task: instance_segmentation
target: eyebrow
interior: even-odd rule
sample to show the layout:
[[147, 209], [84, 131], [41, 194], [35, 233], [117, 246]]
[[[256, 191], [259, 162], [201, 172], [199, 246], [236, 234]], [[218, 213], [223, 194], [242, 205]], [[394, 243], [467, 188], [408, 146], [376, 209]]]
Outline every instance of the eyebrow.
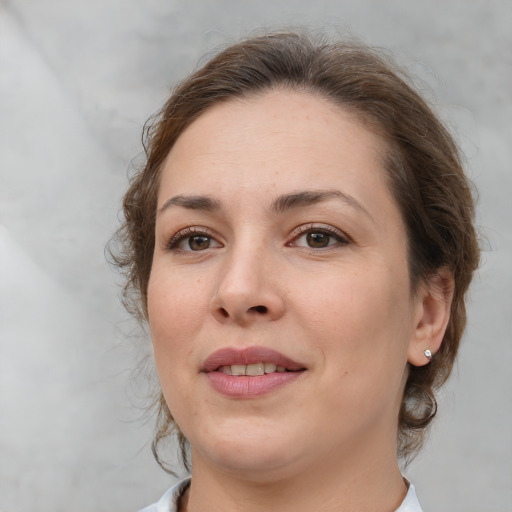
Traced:
[[[291, 209], [298, 208], [302, 208], [333, 199], [341, 200], [345, 204], [360, 211], [369, 217], [374, 222], [373, 218], [363, 205], [350, 195], [335, 189], [330, 189], [326, 190], [310, 190], [300, 191], [282, 195], [275, 199], [271, 204], [270, 209], [277, 213], [283, 213]], [[159, 214], [173, 206], [178, 206], [187, 209], [211, 212], [222, 210], [222, 205], [218, 200], [206, 195], [191, 196], [177, 195], [167, 200], [158, 211]]]
[[295, 208], [300, 208], [312, 205], [332, 199], [340, 200], [349, 206], [358, 210], [365, 214], [374, 222], [373, 218], [363, 205], [350, 195], [335, 189], [330, 189], [326, 190], [306, 190], [283, 195], [279, 197], [271, 204], [271, 210], [281, 213], [287, 210]]
[[172, 206], [179, 206], [186, 209], [208, 211], [221, 211], [221, 206], [220, 202], [208, 196], [190, 196], [178, 195], [168, 199], [158, 211], [158, 215]]

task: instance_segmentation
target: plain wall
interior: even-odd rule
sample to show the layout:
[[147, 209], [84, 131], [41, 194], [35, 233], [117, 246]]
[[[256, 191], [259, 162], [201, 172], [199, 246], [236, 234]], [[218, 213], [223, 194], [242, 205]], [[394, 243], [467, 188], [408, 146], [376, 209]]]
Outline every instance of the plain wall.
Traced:
[[373, 0], [339, 1], [135, 0], [4, 0], [0, 5], [0, 508], [1, 512], [134, 511], [157, 499], [173, 481], [152, 461], [149, 445], [153, 423], [143, 421], [144, 378], [131, 370], [150, 347], [119, 305], [119, 288], [104, 258], [104, 246], [118, 223], [118, 211], [130, 170], [140, 162], [140, 133], [145, 119], [159, 108], [174, 83], [195, 68], [201, 55], [260, 26], [307, 25], [341, 35], [351, 34], [390, 51], [425, 84], [419, 87], [436, 105], [466, 153], [468, 172], [479, 190], [478, 221], [485, 235], [483, 261], [471, 292], [468, 327], [455, 373], [441, 396], [439, 415], [424, 452], [407, 470], [426, 512], [502, 512], [512, 510], [512, 296], [512, 127], [512, 2], [503, 0], [441, 1]]

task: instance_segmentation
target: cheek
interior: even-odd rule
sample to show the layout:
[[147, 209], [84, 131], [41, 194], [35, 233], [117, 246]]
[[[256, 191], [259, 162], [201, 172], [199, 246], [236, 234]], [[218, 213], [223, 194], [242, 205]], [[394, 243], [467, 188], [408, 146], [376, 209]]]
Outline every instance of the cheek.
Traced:
[[358, 270], [350, 269], [340, 269], [324, 281], [321, 276], [317, 276], [317, 286], [305, 286], [309, 293], [302, 295], [301, 306], [302, 313], [299, 317], [303, 330], [308, 330], [311, 338], [317, 347], [323, 353], [326, 366], [337, 366], [336, 371], [343, 375], [346, 371], [370, 378], [369, 372], [387, 373], [387, 366], [397, 372], [405, 364], [407, 347], [411, 334], [411, 306], [409, 298], [406, 273], [383, 266], [374, 266]]
[[193, 327], [191, 320], [203, 306], [205, 292], [202, 286], [201, 279], [190, 276], [182, 278], [179, 273], [160, 265], [153, 268], [148, 285], [148, 311], [150, 328], [156, 339], [155, 341], [172, 333], [180, 335], [187, 329]]
[[187, 279], [183, 281], [179, 279], [179, 275], [167, 275], [157, 269], [151, 276], [148, 286], [148, 307], [149, 325], [154, 349], [156, 366], [160, 375], [163, 371], [167, 375], [172, 363], [183, 365], [183, 360], [187, 361], [190, 354], [194, 349], [193, 341], [201, 327], [200, 319], [208, 310], [208, 303], [203, 285], [200, 279]]
[[318, 273], [306, 279], [294, 279], [296, 283], [302, 281], [298, 289], [290, 290], [290, 297], [301, 297], [300, 302], [306, 318], [313, 324], [320, 328], [327, 323], [332, 331], [340, 334], [357, 331], [363, 332], [374, 329], [380, 331], [390, 328], [396, 328], [396, 323], [404, 324], [409, 312], [409, 302], [407, 276], [387, 267], [378, 265], [364, 266], [361, 270], [348, 265], [324, 274]]
[[174, 280], [155, 272], [151, 277], [148, 287], [148, 308], [149, 324], [153, 347], [155, 365], [163, 394], [174, 418], [179, 417], [182, 404], [186, 404], [189, 400], [190, 387], [187, 383], [188, 366], [193, 359], [194, 344], [192, 342], [199, 324], [197, 320], [197, 290], [190, 284], [184, 289]]

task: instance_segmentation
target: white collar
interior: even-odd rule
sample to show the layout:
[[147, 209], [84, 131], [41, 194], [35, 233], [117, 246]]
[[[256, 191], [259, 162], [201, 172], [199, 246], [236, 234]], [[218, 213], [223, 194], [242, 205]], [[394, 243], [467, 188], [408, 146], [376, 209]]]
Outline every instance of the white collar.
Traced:
[[[143, 509], [139, 512], [177, 512], [177, 504], [180, 497], [190, 484], [191, 479], [189, 477], [178, 482], [165, 493], [157, 503]], [[408, 491], [402, 503], [395, 512], [422, 512], [421, 508], [416, 495], [414, 486], [408, 482]]]

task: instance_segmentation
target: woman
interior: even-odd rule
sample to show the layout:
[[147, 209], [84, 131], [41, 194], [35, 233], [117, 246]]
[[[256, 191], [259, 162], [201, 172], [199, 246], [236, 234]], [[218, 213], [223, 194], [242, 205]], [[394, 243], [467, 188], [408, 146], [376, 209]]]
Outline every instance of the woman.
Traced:
[[421, 511], [413, 487], [402, 477], [399, 463], [414, 456], [436, 411], [434, 392], [449, 377], [465, 322], [464, 297], [478, 261], [472, 196], [453, 140], [423, 100], [407, 85], [400, 72], [377, 52], [358, 44], [319, 42], [302, 33], [281, 33], [245, 40], [224, 50], [178, 86], [147, 133], [147, 165], [133, 180], [124, 200], [125, 223], [120, 231], [125, 251], [117, 262], [129, 272], [125, 292], [150, 327], [161, 390], [159, 426], [154, 445], [176, 430], [185, 456], [190, 447], [192, 477], [176, 485], [146, 511], [262, 510], [299, 511]]

